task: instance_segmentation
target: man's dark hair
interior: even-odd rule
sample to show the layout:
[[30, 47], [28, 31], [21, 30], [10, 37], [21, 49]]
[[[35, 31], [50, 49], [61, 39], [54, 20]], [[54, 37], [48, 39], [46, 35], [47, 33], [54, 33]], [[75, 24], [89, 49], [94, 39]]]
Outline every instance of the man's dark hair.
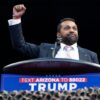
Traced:
[[61, 27], [61, 23], [65, 21], [70, 21], [75, 22], [75, 19], [71, 18], [65, 18], [61, 19], [57, 27], [57, 32], [60, 32]]

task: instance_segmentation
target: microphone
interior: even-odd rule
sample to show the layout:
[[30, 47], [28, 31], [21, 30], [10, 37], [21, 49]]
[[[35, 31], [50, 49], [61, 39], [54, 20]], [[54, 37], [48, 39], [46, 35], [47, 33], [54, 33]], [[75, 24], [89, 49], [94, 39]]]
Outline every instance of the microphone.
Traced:
[[59, 35], [58, 34], [55, 42], [54, 47], [54, 48], [52, 52], [52, 57], [55, 58], [55, 57], [57, 46], [59, 46], [62, 40], [62, 37]]
[[62, 37], [59, 35], [57, 35], [57, 37], [56, 41], [58, 45], [62, 42]]

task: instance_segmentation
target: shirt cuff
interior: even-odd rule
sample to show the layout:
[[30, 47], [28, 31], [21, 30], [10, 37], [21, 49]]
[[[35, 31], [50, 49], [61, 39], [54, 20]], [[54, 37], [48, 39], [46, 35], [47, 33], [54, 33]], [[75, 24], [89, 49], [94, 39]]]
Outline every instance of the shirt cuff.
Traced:
[[20, 24], [21, 23], [21, 19], [9, 19], [8, 22], [9, 26], [16, 25], [16, 24]]

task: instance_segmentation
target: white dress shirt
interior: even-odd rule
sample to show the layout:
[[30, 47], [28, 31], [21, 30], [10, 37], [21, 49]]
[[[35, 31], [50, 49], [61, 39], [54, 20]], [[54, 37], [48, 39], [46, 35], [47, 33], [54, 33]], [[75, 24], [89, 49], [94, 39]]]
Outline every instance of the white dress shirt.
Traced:
[[55, 57], [56, 58], [65, 58], [72, 59], [79, 60], [79, 54], [78, 50], [77, 43], [73, 44], [74, 45], [69, 46], [63, 43], [61, 43], [60, 46], [61, 47], [58, 51]]

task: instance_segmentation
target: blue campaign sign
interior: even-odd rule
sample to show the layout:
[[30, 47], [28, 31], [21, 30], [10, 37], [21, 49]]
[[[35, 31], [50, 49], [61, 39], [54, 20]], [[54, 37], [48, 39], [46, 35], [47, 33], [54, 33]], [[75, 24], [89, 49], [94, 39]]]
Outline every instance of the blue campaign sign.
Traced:
[[24, 90], [39, 91], [56, 90], [62, 91], [63, 90], [76, 90], [80, 88], [89, 87], [99, 87], [100, 89], [100, 74], [94, 73], [95, 74], [90, 74], [74, 75], [68, 75], [56, 76], [58, 75], [54, 76], [55, 75], [47, 76], [33, 76], [35, 75], [31, 76], [23, 75], [7, 74], [2, 74], [1, 85], [1, 90], [13, 91], [14, 90]]

